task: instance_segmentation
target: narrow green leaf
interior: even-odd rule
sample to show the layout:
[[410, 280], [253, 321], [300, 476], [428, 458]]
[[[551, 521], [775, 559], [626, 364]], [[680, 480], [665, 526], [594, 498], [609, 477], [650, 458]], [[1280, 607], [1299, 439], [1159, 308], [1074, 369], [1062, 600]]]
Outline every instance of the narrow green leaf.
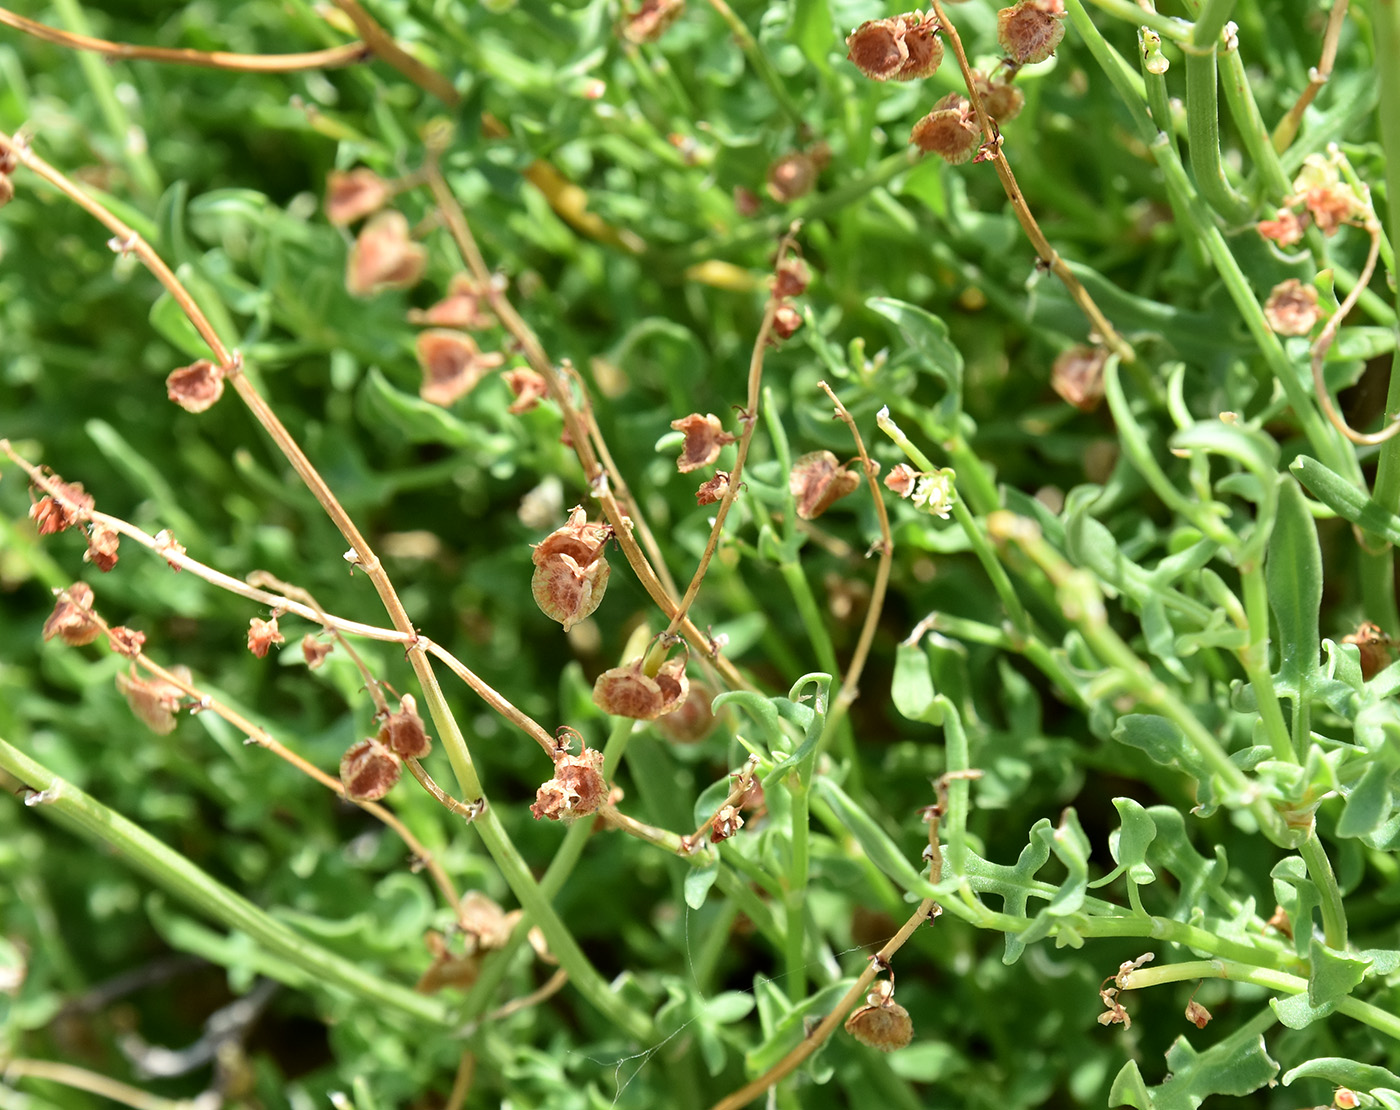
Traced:
[[896, 650], [894, 673], [891, 688], [892, 701], [899, 713], [908, 719], [938, 725], [942, 723], [941, 707], [936, 703], [936, 692], [932, 681], [929, 658], [918, 644], [901, 643]]
[[906, 855], [874, 820], [864, 808], [858, 805], [828, 777], [822, 776], [814, 781], [813, 792], [833, 810], [837, 817], [857, 841], [872, 863], [905, 890], [912, 890], [924, 884], [923, 880]]
[[1267, 550], [1265, 572], [1270, 605], [1278, 626], [1280, 659], [1277, 678], [1288, 686], [1298, 700], [1306, 696], [1306, 684], [1318, 668], [1320, 647], [1319, 614], [1323, 589], [1322, 561], [1315, 525], [1298, 485], [1284, 482], [1280, 493], [1277, 514]]
[[1311, 1060], [1291, 1069], [1282, 1076], [1282, 1085], [1289, 1086], [1295, 1079], [1318, 1078], [1337, 1086], [1344, 1086], [1360, 1092], [1368, 1092], [1376, 1088], [1400, 1089], [1400, 1076], [1382, 1067], [1364, 1064], [1350, 1059], [1338, 1057], [1322, 1057]]
[[1344, 519], [1386, 542], [1400, 544], [1400, 518], [1378, 505], [1355, 486], [1318, 461], [1307, 456], [1300, 456], [1291, 463], [1289, 468], [1297, 478], [1314, 496]]
[[193, 360], [213, 358], [213, 352], [169, 293], [162, 293], [152, 305], [149, 314], [149, 322], [158, 334], [173, 346], [184, 356]]
[[935, 408], [939, 423], [949, 424], [961, 410], [964, 362], [960, 352], [949, 340], [948, 328], [941, 319], [914, 305], [893, 298], [875, 297], [866, 300], [866, 306], [894, 323], [922, 366], [945, 385], [947, 392]]

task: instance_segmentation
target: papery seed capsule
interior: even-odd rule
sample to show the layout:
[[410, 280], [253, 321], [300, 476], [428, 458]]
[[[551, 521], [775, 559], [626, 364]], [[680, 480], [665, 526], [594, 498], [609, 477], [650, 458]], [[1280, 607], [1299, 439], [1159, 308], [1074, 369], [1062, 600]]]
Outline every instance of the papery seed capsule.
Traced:
[[400, 758], [376, 739], [364, 739], [351, 746], [345, 753], [340, 763], [340, 777], [349, 798], [356, 801], [375, 801], [385, 796], [398, 780], [401, 773]]
[[868, 21], [855, 28], [845, 40], [848, 47], [848, 58], [866, 76], [878, 81], [885, 81], [894, 77], [909, 58], [909, 50], [905, 42], [906, 27], [901, 17]]
[[1050, 56], [1063, 38], [1065, 31], [1063, 22], [1065, 14], [1062, 0], [1020, 0], [1014, 6], [1000, 10], [997, 15], [998, 41], [1017, 65], [1026, 65], [1042, 61]]

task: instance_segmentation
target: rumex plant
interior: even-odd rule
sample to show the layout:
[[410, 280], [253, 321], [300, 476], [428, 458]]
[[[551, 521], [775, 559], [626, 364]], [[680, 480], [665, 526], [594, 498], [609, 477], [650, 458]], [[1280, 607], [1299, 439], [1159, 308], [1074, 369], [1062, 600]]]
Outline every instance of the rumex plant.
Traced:
[[109, 15], [63, 0], [31, 17], [0, 9], [1, 577], [6, 610], [0, 705], [0, 1090], [77, 1106], [92, 1095], [126, 1104], [592, 1105], [1125, 1105], [1174, 1109], [1244, 1095], [1276, 1106], [1400, 1106], [1396, 645], [1400, 475], [1391, 166], [1400, 156], [1400, 15], [1380, 0], [1282, 21], [1268, 6], [1189, 0], [1169, 14], [1119, 0], [1039, 0], [890, 12], [841, 4], [433, 5], [250, 6], [205, 26], [196, 11]]

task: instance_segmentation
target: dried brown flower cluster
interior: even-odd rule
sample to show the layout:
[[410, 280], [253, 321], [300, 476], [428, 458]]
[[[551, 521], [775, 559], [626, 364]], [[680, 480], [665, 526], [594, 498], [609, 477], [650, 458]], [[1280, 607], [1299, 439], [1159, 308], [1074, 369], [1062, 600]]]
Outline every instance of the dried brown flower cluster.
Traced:
[[687, 659], [682, 655], [665, 661], [650, 675], [645, 666], [645, 656], [624, 666], [613, 668], [600, 675], [595, 683], [592, 697], [595, 704], [609, 714], [641, 720], [652, 720], [680, 709], [687, 699], [689, 684], [685, 671]]
[[1344, 224], [1363, 225], [1371, 218], [1370, 198], [1342, 179], [1337, 163], [1317, 154], [1308, 156], [1293, 183], [1293, 192], [1278, 210], [1274, 218], [1258, 222], [1257, 229], [1261, 235], [1284, 248], [1300, 242], [1308, 225], [1316, 226], [1324, 235], [1333, 236]]
[[601, 751], [585, 747], [579, 756], [572, 756], [562, 749], [555, 755], [555, 774], [538, 788], [536, 801], [530, 808], [536, 819], [569, 820], [595, 813], [608, 797], [608, 788], [603, 775], [603, 755]]

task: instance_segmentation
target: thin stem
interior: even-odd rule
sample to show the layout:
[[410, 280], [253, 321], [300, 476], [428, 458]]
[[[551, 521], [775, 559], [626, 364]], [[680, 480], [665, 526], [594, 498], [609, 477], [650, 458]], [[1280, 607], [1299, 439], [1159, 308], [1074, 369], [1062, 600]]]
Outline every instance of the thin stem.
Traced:
[[1326, 852], [1319, 839], [1314, 825], [1299, 848], [1299, 852], [1306, 865], [1309, 877], [1317, 887], [1321, 896], [1320, 906], [1323, 923], [1324, 940], [1328, 947], [1340, 952], [1345, 952], [1347, 947], [1348, 929], [1345, 910], [1337, 880]]
[[925, 899], [901, 928], [880, 950], [831, 1012], [791, 1051], [770, 1070], [715, 1104], [712, 1110], [738, 1110], [768, 1090], [796, 1069], [828, 1039], [866, 992], [881, 970], [936, 909], [936, 903], [931, 899]]
[[451, 107], [456, 107], [462, 98], [451, 82], [403, 50], [389, 33], [355, 0], [332, 0], [336, 7], [346, 14], [368, 47], [378, 58], [399, 71], [413, 83]]
[[8, 1084], [24, 1077], [52, 1082], [72, 1089], [86, 1091], [137, 1110], [192, 1110], [197, 1105], [193, 1100], [168, 1099], [89, 1070], [61, 1062], [28, 1058], [8, 1059], [0, 1058], [0, 1078]]
[[1208, 53], [1187, 54], [1185, 58], [1187, 85], [1186, 109], [1188, 134], [1188, 152], [1199, 195], [1218, 213], [1235, 224], [1248, 219], [1252, 207], [1231, 185], [1226, 178], [1220, 155], [1218, 118], [1219, 114], [1216, 54], [1213, 50]]
[[1240, 659], [1255, 695], [1274, 759], [1290, 763], [1298, 763], [1302, 749], [1296, 751], [1283, 714], [1268, 665], [1269, 635], [1269, 609], [1266, 580], [1262, 564], [1257, 562], [1240, 568], [1249, 641], [1239, 652]]
[[1017, 219], [1039, 256], [1064, 285], [1104, 344], [1129, 363], [1137, 359], [1134, 350], [1119, 334], [1044, 235], [1028, 206], [1003, 151], [999, 129], [987, 112], [972, 76], [971, 69], [955, 26], [949, 20], [940, 0], [932, 0], [941, 28], [952, 46], [962, 72], [967, 92], [986, 140], [983, 149], [992, 162]]
[[150, 46], [114, 42], [48, 26], [0, 8], [0, 24], [7, 25], [41, 40], [71, 49], [98, 53], [121, 60], [142, 60], [207, 68], [246, 72], [288, 72], [311, 69], [336, 68], [357, 64], [374, 55], [366, 42], [355, 42], [319, 51], [272, 55], [236, 53]]
[[1341, 29], [1348, 12], [1349, 0], [1334, 0], [1323, 37], [1319, 65], [1309, 70], [1309, 83], [1297, 100], [1277, 125], [1272, 137], [1273, 148], [1280, 154], [1290, 146], [1298, 130], [1305, 112], [1330, 77], [1335, 61]]
[[1164, 16], [1133, 0], [1091, 0], [1094, 6], [1117, 18], [1138, 26], [1145, 26], [1172, 40], [1184, 50], [1192, 48], [1193, 24], [1179, 19]]

